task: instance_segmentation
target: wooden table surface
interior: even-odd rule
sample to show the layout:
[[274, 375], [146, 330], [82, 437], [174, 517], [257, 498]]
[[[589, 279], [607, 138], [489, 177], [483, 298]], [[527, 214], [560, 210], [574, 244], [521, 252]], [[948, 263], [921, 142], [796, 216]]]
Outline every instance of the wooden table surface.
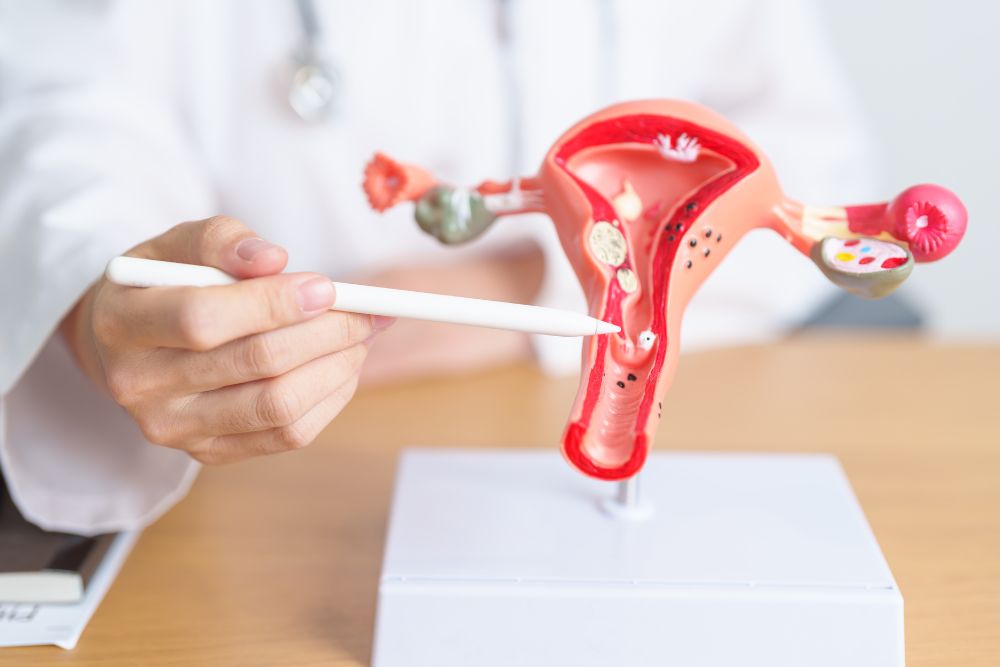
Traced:
[[[204, 471], [189, 497], [144, 534], [74, 652], [44, 647], [0, 651], [1, 665], [368, 665], [378, 577], [396, 456], [406, 445], [556, 447], [577, 382], [548, 379], [526, 366], [459, 378], [362, 391], [341, 417], [307, 450]], [[695, 354], [685, 357], [667, 401], [656, 447], [663, 449], [833, 452], [841, 458], [906, 600], [907, 663], [911, 667], [1000, 665], [1000, 346], [935, 344], [916, 338], [801, 337], [774, 345]]]

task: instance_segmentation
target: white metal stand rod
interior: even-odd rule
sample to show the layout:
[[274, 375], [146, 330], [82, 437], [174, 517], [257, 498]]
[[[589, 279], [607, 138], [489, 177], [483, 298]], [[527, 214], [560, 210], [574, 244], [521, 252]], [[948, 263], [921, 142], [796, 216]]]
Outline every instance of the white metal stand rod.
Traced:
[[640, 483], [639, 479], [641, 475], [637, 474], [630, 478], [620, 481], [617, 488], [617, 502], [621, 504], [624, 508], [635, 508], [639, 503]]

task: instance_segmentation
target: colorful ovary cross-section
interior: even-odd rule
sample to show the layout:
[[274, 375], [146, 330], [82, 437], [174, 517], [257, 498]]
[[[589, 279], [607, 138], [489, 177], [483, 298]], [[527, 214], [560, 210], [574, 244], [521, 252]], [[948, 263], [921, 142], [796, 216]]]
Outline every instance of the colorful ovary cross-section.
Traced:
[[738, 240], [752, 228], [770, 227], [812, 260], [832, 282], [862, 297], [877, 298], [890, 293], [911, 273], [914, 263], [939, 259], [953, 250], [964, 234], [968, 214], [952, 192], [934, 185], [913, 186], [890, 202], [848, 207], [811, 207], [787, 199], [768, 160], [741, 132], [713, 111], [682, 101], [659, 100], [618, 104], [594, 114], [575, 125], [553, 144], [536, 176], [505, 182], [486, 181], [471, 189], [440, 184], [429, 172], [378, 154], [367, 167], [364, 186], [373, 207], [380, 211], [403, 201], [414, 201], [417, 224], [444, 243], [457, 244], [476, 238], [499, 217], [527, 212], [544, 212], [554, 221], [564, 250], [586, 294], [591, 315], [621, 326], [620, 334], [590, 337], [584, 346], [580, 386], [562, 440], [563, 453], [572, 464], [587, 475], [608, 480], [628, 479], [641, 469], [658, 426], [663, 400], [677, 366], [681, 317], [695, 291]]

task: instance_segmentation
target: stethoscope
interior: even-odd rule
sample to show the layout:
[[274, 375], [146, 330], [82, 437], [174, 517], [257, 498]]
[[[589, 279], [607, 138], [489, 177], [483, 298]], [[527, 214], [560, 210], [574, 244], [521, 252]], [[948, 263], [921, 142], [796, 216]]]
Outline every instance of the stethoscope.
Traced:
[[294, 69], [289, 86], [288, 101], [291, 108], [301, 119], [310, 122], [320, 122], [329, 120], [335, 116], [338, 106], [341, 84], [339, 72], [335, 65], [324, 57], [321, 51], [322, 33], [314, 0], [295, 0], [301, 26], [303, 41], [294, 57]]
[[[288, 102], [295, 114], [304, 121], [314, 123], [331, 121], [338, 112], [341, 93], [341, 77], [336, 65], [322, 54], [322, 28], [316, 9], [315, 0], [295, 0], [302, 33], [302, 44], [295, 53], [294, 68], [289, 85]], [[521, 150], [523, 135], [523, 125], [521, 115], [521, 92], [515, 65], [515, 41], [512, 36], [513, 28], [509, 0], [497, 0], [497, 36], [500, 52], [505, 101], [510, 173], [515, 174], [521, 171]], [[603, 43], [607, 54], [600, 60], [604, 71], [599, 73], [601, 96], [607, 100], [613, 97], [613, 77], [615, 49], [612, 42], [616, 31], [612, 28], [614, 17], [610, 0], [600, 0], [601, 21], [608, 31]]]
[[[341, 79], [338, 68], [322, 54], [322, 28], [314, 0], [294, 0], [299, 19], [302, 41], [294, 56], [294, 67], [289, 86], [288, 101], [291, 108], [302, 120], [313, 122], [329, 120], [336, 115], [340, 95]], [[516, 102], [510, 94], [519, 94], [513, 82], [512, 43], [510, 36], [509, 0], [497, 0], [497, 32], [502, 54], [507, 99]]]
[[[314, 0], [295, 0], [301, 31], [302, 43], [294, 55], [294, 67], [289, 86], [288, 97], [289, 106], [299, 118], [310, 123], [320, 123], [332, 121], [337, 116], [342, 89], [339, 69], [322, 53], [322, 28]], [[522, 135], [520, 88], [516, 79], [509, 7], [509, 0], [497, 0], [497, 37], [500, 50], [506, 111], [505, 115], [508, 131], [509, 160], [511, 173], [517, 173], [520, 160], [520, 150]]]

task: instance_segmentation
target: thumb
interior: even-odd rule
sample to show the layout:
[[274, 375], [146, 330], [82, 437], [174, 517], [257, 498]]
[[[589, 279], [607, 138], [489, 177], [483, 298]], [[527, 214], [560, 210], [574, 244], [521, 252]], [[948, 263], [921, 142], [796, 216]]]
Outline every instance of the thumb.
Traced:
[[236, 219], [223, 216], [216, 216], [205, 220], [183, 223], [133, 249], [128, 255], [152, 259], [210, 266], [220, 269], [238, 278], [249, 278], [275, 274], [281, 272], [287, 263], [287, 253], [284, 249], [261, 238]]

